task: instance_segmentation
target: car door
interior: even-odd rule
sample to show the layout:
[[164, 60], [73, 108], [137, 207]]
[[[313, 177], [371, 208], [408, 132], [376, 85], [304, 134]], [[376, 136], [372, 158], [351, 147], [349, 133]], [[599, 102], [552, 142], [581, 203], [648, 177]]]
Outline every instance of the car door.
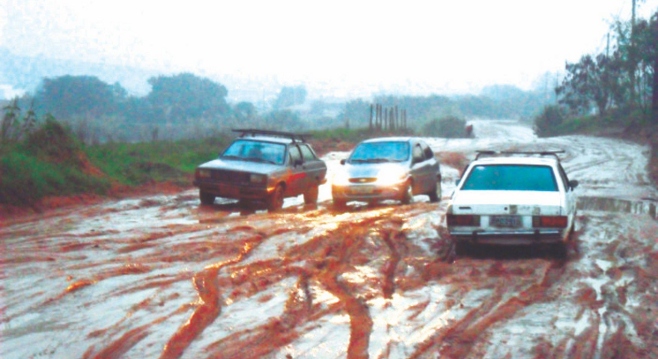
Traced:
[[299, 144], [299, 148], [302, 155], [303, 165], [302, 164], [303, 169], [307, 174], [306, 178], [307, 180], [305, 183], [306, 188], [310, 188], [312, 186], [317, 186], [323, 182], [326, 175], [326, 165], [323, 161], [319, 159], [308, 145], [309, 144]]
[[287, 184], [287, 195], [294, 196], [304, 192], [308, 182], [307, 174], [303, 164], [303, 159], [299, 148], [295, 142], [289, 145], [289, 165], [290, 173], [286, 182]]
[[558, 170], [565, 189], [566, 203], [568, 210], [568, 215], [570, 216], [575, 215], [576, 211], [577, 199], [575, 194], [574, 189], [569, 186], [569, 180], [567, 175], [562, 166], [558, 162]]
[[414, 194], [429, 192], [429, 184], [431, 180], [432, 168], [430, 161], [426, 159], [425, 153], [420, 143], [418, 142], [412, 142], [412, 163], [411, 170], [414, 181]]

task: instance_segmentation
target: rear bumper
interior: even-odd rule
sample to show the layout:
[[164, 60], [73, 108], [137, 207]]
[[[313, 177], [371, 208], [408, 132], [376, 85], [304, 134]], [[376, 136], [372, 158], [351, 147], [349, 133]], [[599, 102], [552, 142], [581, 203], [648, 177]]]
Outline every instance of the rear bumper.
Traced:
[[450, 236], [458, 242], [466, 242], [474, 244], [515, 245], [547, 244], [565, 242], [567, 237], [565, 230], [557, 229], [537, 229], [535, 230], [509, 231], [490, 231], [478, 230], [474, 231], [460, 230], [449, 230]]

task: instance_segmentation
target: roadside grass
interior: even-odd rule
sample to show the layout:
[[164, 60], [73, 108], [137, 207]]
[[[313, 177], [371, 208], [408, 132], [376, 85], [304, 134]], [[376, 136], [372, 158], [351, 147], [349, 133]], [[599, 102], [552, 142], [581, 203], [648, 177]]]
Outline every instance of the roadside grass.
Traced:
[[[194, 170], [199, 164], [216, 158], [235, 136], [231, 132], [201, 139], [131, 143], [113, 142], [95, 145], [85, 145], [79, 142], [68, 127], [52, 119], [42, 124], [26, 138], [0, 144], [0, 204], [15, 206], [31, 206], [46, 197], [86, 194], [109, 194], [115, 185], [134, 186], [158, 182], [168, 182], [181, 186], [190, 186]], [[370, 137], [412, 134], [410, 130], [387, 131], [371, 131], [367, 128], [359, 129], [338, 128], [311, 132], [313, 141], [318, 141], [318, 146], [330, 151], [338, 143], [348, 146]]]
[[164, 141], [132, 143], [109, 143], [86, 147], [85, 152], [92, 164], [108, 176], [119, 183], [126, 185], [140, 185], [150, 181], [161, 182], [168, 181], [180, 185], [191, 184], [191, 175], [199, 164], [217, 157], [218, 153], [230, 142], [231, 137], [227, 135], [221, 135], [217, 137], [212, 137], [196, 140]]
[[59, 196], [90, 192], [102, 194], [107, 192], [110, 187], [110, 179], [88, 172], [88, 167], [80, 154], [79, 145], [65, 128], [57, 123], [48, 121], [21, 142], [4, 142], [0, 148], [0, 203], [18, 206], [30, 206], [45, 196]]

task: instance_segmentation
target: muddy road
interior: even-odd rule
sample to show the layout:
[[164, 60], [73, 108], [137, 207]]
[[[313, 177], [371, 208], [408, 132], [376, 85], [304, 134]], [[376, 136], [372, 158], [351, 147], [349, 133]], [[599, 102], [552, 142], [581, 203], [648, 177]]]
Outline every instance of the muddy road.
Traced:
[[[442, 166], [444, 198], [438, 205], [419, 195], [411, 205], [388, 203], [372, 206], [353, 204], [345, 211], [336, 211], [331, 204], [329, 185], [322, 186], [318, 206], [304, 206], [302, 198], [285, 200], [283, 212], [271, 214], [257, 208], [242, 210], [229, 201], [201, 208], [195, 190], [168, 195], [139, 197], [87, 206], [51, 210], [46, 213], [3, 220], [0, 229], [0, 358], [658, 358], [658, 224], [654, 219], [657, 194], [645, 172], [649, 149], [626, 141], [577, 136], [538, 140], [529, 128], [514, 122], [474, 121], [476, 139], [428, 139], [435, 152], [456, 152], [471, 157], [476, 149], [565, 149], [564, 165], [571, 178], [580, 180], [577, 228], [567, 260], [555, 260], [541, 251], [518, 248], [485, 250], [457, 258], [445, 233], [445, 210], [460, 169]], [[331, 171], [346, 154], [335, 152], [325, 156]]]

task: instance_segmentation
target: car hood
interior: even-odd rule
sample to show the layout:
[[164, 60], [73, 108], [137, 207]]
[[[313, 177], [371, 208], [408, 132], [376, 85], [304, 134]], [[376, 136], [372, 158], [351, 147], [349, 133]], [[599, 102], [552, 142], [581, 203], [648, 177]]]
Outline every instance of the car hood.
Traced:
[[560, 192], [516, 191], [457, 191], [451, 200], [451, 209], [453, 214], [508, 214], [531, 215], [559, 215], [564, 214], [566, 210], [563, 209], [565, 205], [563, 197]]
[[269, 174], [280, 170], [284, 168], [283, 166], [266, 163], [236, 160], [223, 160], [221, 158], [207, 162], [199, 166], [199, 168], [222, 170], [245, 172], [263, 174]]
[[386, 176], [398, 174], [401, 175], [410, 170], [406, 162], [399, 163], [395, 163], [366, 163], [352, 164], [346, 163], [342, 169], [350, 178], [373, 178], [382, 175]]

